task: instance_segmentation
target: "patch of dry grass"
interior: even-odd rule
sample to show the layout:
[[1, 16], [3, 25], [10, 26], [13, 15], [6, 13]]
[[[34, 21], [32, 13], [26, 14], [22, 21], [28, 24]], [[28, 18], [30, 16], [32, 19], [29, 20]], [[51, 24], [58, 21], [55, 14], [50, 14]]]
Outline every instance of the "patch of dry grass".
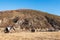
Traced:
[[33, 33], [29, 32], [21, 32], [19, 33], [5, 33], [7, 34], [3, 33], [0, 33], [0, 40], [60, 40], [60, 32], [37, 32]]

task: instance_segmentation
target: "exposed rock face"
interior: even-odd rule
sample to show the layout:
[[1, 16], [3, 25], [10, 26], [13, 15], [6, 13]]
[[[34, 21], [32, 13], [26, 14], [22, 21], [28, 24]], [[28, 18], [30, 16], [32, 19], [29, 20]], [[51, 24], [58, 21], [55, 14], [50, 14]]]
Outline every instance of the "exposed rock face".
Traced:
[[[17, 28], [22, 29], [28, 30], [35, 29], [37, 31], [59, 31], [60, 29], [60, 16], [53, 15], [43, 12], [33, 10], [23, 9], [22, 10], [18, 10], [6, 11], [0, 12], [0, 20], [1, 18], [0, 23], [1, 24], [0, 27], [5, 27], [9, 25], [12, 25]], [[2, 21], [1, 22], [1, 20], [2, 20]]]
[[60, 30], [60, 25], [53, 19], [46, 17], [46, 19], [47, 19], [49, 24], [56, 30]]

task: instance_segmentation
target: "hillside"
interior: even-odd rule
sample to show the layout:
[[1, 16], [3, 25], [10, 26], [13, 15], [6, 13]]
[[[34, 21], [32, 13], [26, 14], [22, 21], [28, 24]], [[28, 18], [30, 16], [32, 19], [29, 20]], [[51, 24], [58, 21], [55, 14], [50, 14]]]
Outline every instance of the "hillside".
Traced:
[[[0, 11], [0, 28], [3, 27], [3, 28], [9, 26], [7, 25], [12, 25], [16, 27], [17, 28], [24, 29], [25, 27], [25, 30], [29, 30], [33, 28], [34, 29], [37, 31], [59, 31], [60, 29], [60, 16], [53, 15], [51, 14], [47, 14], [49, 13], [39, 11], [27, 9], [23, 9], [19, 10], [15, 10], [5, 11]], [[18, 20], [17, 21], [15, 24], [14, 20]]]

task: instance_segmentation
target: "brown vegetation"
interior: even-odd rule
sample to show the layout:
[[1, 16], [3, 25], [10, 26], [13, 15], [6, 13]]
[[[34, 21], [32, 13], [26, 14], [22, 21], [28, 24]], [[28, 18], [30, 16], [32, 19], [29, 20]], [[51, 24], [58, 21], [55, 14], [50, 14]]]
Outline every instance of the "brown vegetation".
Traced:
[[[49, 13], [39, 11], [26, 9], [20, 9], [22, 10], [18, 10], [4, 11], [0, 12], [0, 40], [60, 40], [60, 32], [52, 32], [53, 31], [60, 31], [60, 16], [53, 15], [51, 14], [47, 14]], [[4, 29], [8, 26], [11, 25], [14, 27], [15, 27], [15, 32], [14, 30], [10, 30], [10, 33], [4, 33]], [[31, 32], [30, 33], [30, 31], [31, 31]], [[50, 32], [50, 31], [51, 31], [51, 32]]]
[[[20, 28], [23, 28], [21, 29], [26, 28], [24, 29], [29, 30], [33, 27], [35, 29], [41, 29], [38, 31], [55, 31], [60, 30], [60, 24], [59, 26], [60, 22], [60, 16], [53, 15], [51, 14], [47, 14], [49, 13], [39, 11], [26, 9], [22, 9], [20, 10], [16, 10], [6, 11], [0, 12], [0, 20], [2, 20], [2, 22], [0, 24], [1, 24], [0, 27], [5, 27], [9, 25], [17, 26], [16, 25], [18, 26], [16, 27], [20, 26]], [[19, 19], [17, 23], [14, 23], [13, 20], [17, 20], [14, 18], [18, 17]]]
[[33, 33], [27, 32], [22, 32], [18, 33], [7, 33], [9, 34], [0, 33], [0, 40], [60, 40], [60, 31], [59, 33], [57, 32], [37, 32]]

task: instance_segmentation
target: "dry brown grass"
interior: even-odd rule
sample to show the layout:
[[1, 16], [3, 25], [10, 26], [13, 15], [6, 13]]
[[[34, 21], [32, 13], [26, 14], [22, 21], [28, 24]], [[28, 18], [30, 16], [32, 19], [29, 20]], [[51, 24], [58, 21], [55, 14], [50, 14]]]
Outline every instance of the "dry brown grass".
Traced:
[[[60, 16], [52, 15], [44, 12], [36, 11], [36, 10], [12, 10], [12, 11], [2, 11], [2, 12], [0, 12], [0, 19], [2, 20], [2, 19], [4, 19], [4, 18], [8, 18], [8, 20], [9, 20], [9, 18], [14, 18], [15, 16], [19, 16], [20, 19], [28, 18], [29, 20], [31, 19], [32, 22], [33, 22], [33, 26], [36, 26], [36, 27], [42, 27], [43, 28], [46, 27], [47, 28], [47, 27], [50, 27], [50, 25], [46, 19], [45, 16], [47, 16], [48, 18], [50, 18], [50, 19], [54, 19], [54, 21], [56, 21], [59, 26], [60, 29]], [[35, 33], [31, 33], [31, 32], [19, 32], [18, 34], [16, 31], [15, 33], [3, 33], [3, 31], [4, 29], [2, 28], [2, 29], [0, 29], [0, 40], [60, 40], [60, 32], [35, 32]], [[8, 24], [14, 24], [10, 21], [7, 24], [3, 23], [3, 26], [6, 27], [5, 25], [8, 25]], [[39, 21], [36, 20], [37, 17], [39, 18]], [[2, 27], [2, 25], [0, 25], [0, 28]], [[35, 22], [33, 21], [35, 19], [36, 20]], [[38, 23], [36, 25], [34, 23]], [[39, 26], [37, 26], [38, 24]], [[41, 24], [42, 26], [40, 26]], [[29, 19], [29, 18], [31, 18]], [[47, 22], [45, 23], [45, 22]], [[47, 24], [45, 25], [45, 24]], [[40, 21], [41, 21], [41, 22]], [[44, 24], [44, 25], [43, 24]], [[19, 31], [20, 31], [20, 30]]]
[[60, 32], [37, 32], [33, 33], [29, 32], [21, 32], [19, 33], [5, 33], [7, 34], [3, 33], [0, 33], [0, 40], [60, 40]]

